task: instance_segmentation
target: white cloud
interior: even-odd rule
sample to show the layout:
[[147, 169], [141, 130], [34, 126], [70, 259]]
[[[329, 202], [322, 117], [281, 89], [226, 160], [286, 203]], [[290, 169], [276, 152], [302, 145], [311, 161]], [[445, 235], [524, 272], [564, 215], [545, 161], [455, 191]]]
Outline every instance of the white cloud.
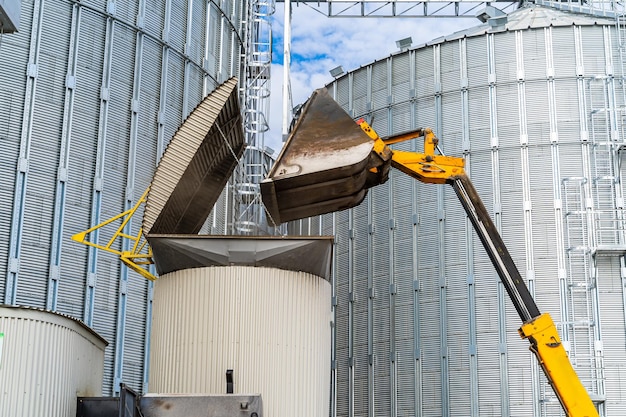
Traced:
[[[415, 47], [432, 40], [479, 24], [478, 20], [467, 18], [456, 19], [444, 18], [329, 18], [303, 4], [292, 5], [292, 43], [291, 87], [294, 105], [304, 102], [314, 90], [332, 81], [329, 70], [339, 65], [349, 71], [377, 60], [384, 59], [392, 53], [399, 51], [394, 41], [411, 36]], [[283, 77], [282, 54], [283, 22], [284, 22], [283, 3], [278, 3], [272, 26], [275, 48], [272, 69], [272, 87], [270, 121], [270, 131], [265, 134], [265, 144], [278, 151], [282, 145], [282, 91]]]

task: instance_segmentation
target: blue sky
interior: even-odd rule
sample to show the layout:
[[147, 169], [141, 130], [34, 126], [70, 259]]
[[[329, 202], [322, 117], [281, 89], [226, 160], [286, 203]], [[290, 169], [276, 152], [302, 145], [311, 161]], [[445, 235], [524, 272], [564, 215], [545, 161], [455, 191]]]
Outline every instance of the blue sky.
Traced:
[[[412, 38], [414, 46], [418, 46], [437, 38], [480, 24], [479, 20], [471, 18], [329, 18], [304, 4], [292, 4], [292, 48], [291, 85], [294, 106], [305, 101], [316, 88], [320, 88], [332, 80], [329, 70], [340, 65], [347, 71], [386, 57], [399, 50], [394, 41], [408, 37]], [[282, 106], [284, 3], [278, 2], [272, 20], [273, 42], [270, 119], [270, 131], [265, 134], [265, 144], [278, 152], [282, 145], [281, 130]]]

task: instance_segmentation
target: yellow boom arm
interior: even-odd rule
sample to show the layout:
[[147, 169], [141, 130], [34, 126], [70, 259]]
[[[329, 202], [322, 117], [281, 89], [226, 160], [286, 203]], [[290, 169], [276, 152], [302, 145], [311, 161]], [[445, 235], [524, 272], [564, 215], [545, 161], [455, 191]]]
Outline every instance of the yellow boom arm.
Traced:
[[385, 139], [380, 138], [366, 122], [360, 119], [357, 123], [370, 138], [375, 141], [374, 150], [378, 153], [388, 152], [387, 145], [421, 136], [424, 136], [424, 154], [392, 150], [391, 165], [412, 177], [426, 183], [448, 183], [453, 186], [477, 232], [523, 322], [519, 332], [520, 336], [530, 342], [530, 350], [534, 353], [546, 376], [567, 415], [571, 417], [585, 417], [598, 416], [598, 412], [572, 366], [558, 334], [556, 326], [548, 313], [541, 314], [481, 200], [464, 171], [464, 159], [434, 154], [438, 141], [431, 129], [421, 129], [415, 132]]

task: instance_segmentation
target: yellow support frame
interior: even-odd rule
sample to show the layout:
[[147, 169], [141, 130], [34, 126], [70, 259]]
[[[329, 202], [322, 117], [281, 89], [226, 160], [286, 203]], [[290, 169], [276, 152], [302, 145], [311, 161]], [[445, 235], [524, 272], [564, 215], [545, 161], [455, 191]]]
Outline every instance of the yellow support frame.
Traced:
[[[75, 234], [70, 238], [76, 242], [118, 255], [122, 263], [145, 278], [153, 281], [157, 279], [151, 272], [143, 267], [154, 263], [152, 257], [152, 250], [144, 236], [142, 228], [140, 228], [136, 236], [122, 232], [132, 217], [146, 200], [148, 191], [148, 188], [133, 207], [109, 219], [82, 232]], [[107, 244], [103, 245], [91, 242], [86, 238], [90, 233], [114, 222], [122, 218], [122, 222]], [[127, 239], [134, 243], [130, 251], [122, 251], [112, 248], [112, 246], [118, 238]]]

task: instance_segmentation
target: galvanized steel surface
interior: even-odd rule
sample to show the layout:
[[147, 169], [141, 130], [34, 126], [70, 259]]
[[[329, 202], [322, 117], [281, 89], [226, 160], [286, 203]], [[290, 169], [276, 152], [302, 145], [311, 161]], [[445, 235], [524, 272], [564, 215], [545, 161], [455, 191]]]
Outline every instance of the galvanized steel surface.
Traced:
[[[609, 240], [624, 250], [624, 195], [620, 149], [626, 141], [623, 125], [625, 98], [618, 80], [625, 72], [619, 49], [620, 39], [612, 20], [528, 7], [510, 14], [509, 22], [528, 22], [508, 30], [494, 27], [451, 37], [377, 61], [342, 76], [326, 87], [340, 104], [355, 117], [372, 117], [374, 129], [382, 136], [426, 126], [433, 128], [446, 155], [465, 156], [470, 176], [541, 309], [553, 315], [572, 361], [588, 390], [599, 401], [600, 415], [621, 416], [626, 405], [621, 367], [626, 360], [624, 266], [621, 256], [594, 257]], [[421, 184], [393, 170], [387, 184], [373, 188], [361, 206], [321, 218], [320, 234], [334, 234], [336, 242], [333, 296], [337, 301], [335, 316], [332, 416], [410, 415], [431, 416], [482, 416], [559, 415], [561, 409], [515, 329], [521, 324], [451, 188]], [[290, 232], [319, 233], [305, 221], [290, 223]], [[397, 145], [399, 149], [420, 151], [421, 143]], [[575, 23], [549, 26], [548, 21]]]
[[[144, 0], [108, 1], [33, 0], [21, 2], [20, 32], [4, 36], [0, 45], [0, 221], [0, 293], [3, 303], [47, 308], [81, 319], [111, 342], [105, 351], [104, 395], [113, 393], [122, 381], [141, 393], [147, 380], [147, 364], [151, 283], [122, 267], [115, 257], [89, 250], [70, 241], [70, 236], [130, 208], [148, 186], [163, 150], [183, 121], [209, 92], [232, 76], [241, 77], [241, 57], [249, 9], [248, 1], [207, 2], [180, 0], [153, 2]], [[227, 198], [218, 200], [218, 215], [207, 227], [209, 233], [224, 233], [225, 215], [231, 205]], [[133, 221], [128, 227], [129, 235], [137, 234], [140, 221]], [[106, 230], [91, 239], [106, 241]]]
[[307, 416], [327, 416], [330, 382], [330, 337], [331, 287], [328, 281], [313, 275], [275, 269], [233, 266], [198, 268], [163, 275], [155, 284], [150, 381], [150, 392], [183, 393], [225, 393], [226, 387], [225, 371], [232, 368], [234, 377], [234, 393], [258, 393], [262, 395], [264, 414], [278, 417]]
[[76, 412], [76, 396], [96, 396], [101, 394], [104, 362], [104, 352], [107, 342], [81, 322], [67, 316], [38, 309], [0, 305], [0, 333], [4, 333], [0, 364], [0, 415], [5, 416], [36, 417], [44, 416], [57, 417], [75, 416]]

